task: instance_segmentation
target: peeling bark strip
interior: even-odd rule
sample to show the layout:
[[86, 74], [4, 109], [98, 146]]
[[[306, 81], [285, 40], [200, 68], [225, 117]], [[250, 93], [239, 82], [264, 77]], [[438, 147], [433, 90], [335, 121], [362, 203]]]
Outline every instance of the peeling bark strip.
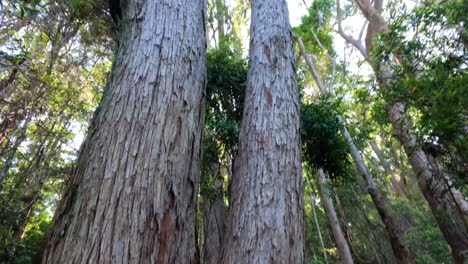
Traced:
[[301, 172], [301, 156], [299, 126], [299, 99], [294, 66], [295, 60], [286, 0], [252, 0], [252, 14], [250, 56], [245, 106], [240, 135], [239, 147], [231, 189], [229, 221], [223, 245], [222, 263], [303, 263], [303, 180]]
[[201, 136], [203, 125], [203, 111], [206, 70], [206, 45], [204, 23], [205, 0], [156, 1], [142, 0], [127, 0], [122, 8], [123, 21], [120, 45], [112, 75], [102, 102], [94, 118], [79, 157], [77, 167], [54, 217], [52, 232], [49, 237], [42, 263], [196, 263], [196, 199], [199, 177]]

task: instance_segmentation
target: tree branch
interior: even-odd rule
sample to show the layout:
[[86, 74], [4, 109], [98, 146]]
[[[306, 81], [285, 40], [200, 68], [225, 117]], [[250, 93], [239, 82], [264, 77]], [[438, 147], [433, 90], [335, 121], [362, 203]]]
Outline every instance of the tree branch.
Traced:
[[318, 73], [318, 72], [309, 56], [308, 55], [305, 49], [304, 44], [300, 36], [294, 33], [293, 34], [293, 38], [298, 42], [300, 50], [300, 52], [304, 58], [315, 81], [319, 89], [321, 94], [326, 94], [327, 90], [322, 81]]
[[335, 79], [336, 67], [336, 60], [335, 56], [332, 57], [329, 53], [327, 49], [323, 46], [321, 42], [315, 33], [316, 32], [312, 29], [311, 28], [311, 32], [314, 38], [319, 46], [325, 53], [331, 62], [332, 66], [332, 77], [329, 85], [328, 90], [331, 91], [333, 87]]
[[371, 62], [370, 61], [367, 50], [366, 49], [359, 41], [355, 39], [351, 36], [346, 34], [343, 29], [342, 26], [342, 13], [340, 4], [340, 0], [336, 0], [337, 12], [337, 17], [338, 31], [337, 33], [344, 38], [347, 42], [351, 44], [356, 48], [357, 48], [367, 62]]

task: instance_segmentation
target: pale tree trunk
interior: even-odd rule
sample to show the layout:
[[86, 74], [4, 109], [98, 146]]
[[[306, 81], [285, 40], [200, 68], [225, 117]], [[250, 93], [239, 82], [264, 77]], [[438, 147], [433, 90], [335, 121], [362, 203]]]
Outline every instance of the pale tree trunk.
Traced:
[[[455, 263], [463, 263], [466, 259], [463, 255], [464, 251], [468, 250], [468, 234], [463, 222], [463, 210], [460, 214], [447, 191], [453, 190], [453, 188], [447, 188], [443, 178], [434, 174], [434, 164], [430, 163], [428, 156], [421, 147], [416, 136], [412, 133], [413, 125], [406, 111], [407, 106], [405, 102], [401, 101], [389, 103], [387, 107], [388, 115], [393, 128], [393, 133], [400, 142], [404, 149], [417, 180], [420, 189], [428, 203], [441, 231], [451, 248], [451, 252], [454, 259]], [[380, 14], [381, 4], [382, 0], [376, 0], [373, 5], [367, 0], [353, 0], [369, 22], [366, 38], [366, 53], [373, 48], [373, 39], [379, 33], [384, 33], [388, 28], [386, 22]], [[390, 81], [392, 80], [391, 66], [387, 63], [369, 60], [375, 72], [378, 82], [381, 87], [391, 89]], [[451, 196], [455, 199], [461, 199], [455, 202], [459, 204], [465, 204], [466, 200]]]
[[348, 144], [352, 156], [356, 166], [363, 177], [366, 184], [367, 190], [370, 195], [375, 206], [384, 224], [387, 233], [389, 237], [392, 248], [398, 263], [415, 263], [415, 257], [409, 247], [408, 243], [405, 241], [403, 232], [401, 228], [390, 213], [387, 207], [383, 196], [377, 186], [372, 176], [363, 161], [349, 133], [344, 125], [343, 121], [339, 118], [340, 122], [343, 124], [340, 128], [341, 131]]
[[325, 262], [328, 263], [328, 261], [324, 243], [321, 232], [321, 229], [318, 220], [316, 210], [316, 208], [314, 196], [312, 192], [312, 186], [308, 178], [309, 177], [305, 177], [306, 181], [310, 191], [310, 203], [313, 210], [314, 221], [316, 226], [319, 239], [321, 245], [324, 258]]
[[[414, 263], [414, 256], [409, 248], [409, 247], [403, 236], [403, 232], [398, 225], [385, 204], [383, 196], [375, 183], [373, 178], [363, 160], [354, 143], [354, 142], [347, 129], [344, 122], [340, 116], [337, 116], [340, 124], [340, 130], [348, 145], [351, 155], [358, 170], [363, 177], [366, 184], [367, 190], [370, 195], [375, 206], [385, 226], [385, 229], [390, 239], [394, 255], [399, 263]], [[301, 38], [299, 36], [295, 35], [299, 45], [300, 51], [305, 59], [311, 73], [317, 84], [322, 95], [324, 95], [328, 93], [313, 63], [308, 56]]]
[[331, 197], [327, 191], [326, 184], [326, 178], [323, 170], [320, 168], [316, 169], [317, 181], [317, 185], [319, 193], [323, 202], [332, 231], [334, 237], [336, 242], [341, 260], [342, 263], [347, 264], [353, 263], [352, 256], [347, 242], [344, 236], [339, 223], [338, 219]]
[[206, 45], [204, 25], [205, 0], [162, 1], [128, 0], [122, 8], [122, 32], [115, 64], [105, 95], [96, 113], [79, 157], [77, 165], [54, 217], [52, 233], [48, 237], [42, 263], [197, 263], [196, 236], [196, 201], [200, 170], [200, 148], [203, 125], [204, 92], [206, 72]]
[[252, 0], [252, 14], [250, 56], [246, 96], [237, 157], [235, 163], [230, 202], [229, 222], [223, 245], [222, 263], [304, 263], [303, 243], [304, 236], [303, 215], [303, 183], [301, 161], [299, 97], [294, 66], [295, 60], [286, 0]]
[[217, 23], [218, 39], [218, 43], [221, 44], [221, 42], [225, 35], [225, 15], [224, 13], [225, 5], [223, 0], [216, 0], [216, 17]]
[[376, 155], [386, 174], [390, 175], [390, 181], [393, 189], [397, 195], [403, 198], [408, 199], [408, 196], [405, 191], [404, 187], [401, 182], [397, 179], [395, 174], [390, 165], [387, 161], [382, 151], [377, 145], [375, 142], [371, 141], [370, 143], [371, 147]]

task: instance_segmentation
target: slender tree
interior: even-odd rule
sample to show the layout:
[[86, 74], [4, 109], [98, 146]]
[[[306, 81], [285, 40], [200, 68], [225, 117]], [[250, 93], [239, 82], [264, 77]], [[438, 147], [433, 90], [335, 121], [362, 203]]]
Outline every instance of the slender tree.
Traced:
[[319, 193], [324, 204], [324, 207], [326, 211], [335, 241], [337, 245], [341, 260], [343, 264], [350, 264], [354, 263], [352, 257], [350, 249], [340, 226], [338, 218], [331, 198], [326, 188], [326, 178], [322, 168], [316, 170], [317, 179], [318, 185], [317, 183]]
[[196, 236], [196, 201], [200, 169], [200, 146], [203, 123], [203, 111], [206, 68], [205, 62], [206, 47], [204, 23], [205, 1], [199, 0], [172, 1], [166, 0], [152, 1], [130, 0], [113, 7], [114, 17], [120, 16], [119, 44], [113, 71], [102, 101], [96, 112], [81, 150], [77, 165], [54, 217], [52, 232], [48, 237], [42, 263], [197, 263]]
[[[404, 239], [403, 232], [388, 209], [385, 203], [384, 198], [377, 186], [372, 175], [371, 175], [358, 150], [341, 117], [337, 116], [340, 126], [340, 131], [344, 138], [348, 146], [351, 155], [360, 174], [362, 175], [366, 185], [367, 190], [385, 226], [385, 229], [390, 239], [394, 255], [399, 263], [414, 263], [414, 256], [410, 250], [408, 244]], [[319, 87], [320, 93], [326, 95], [328, 92], [319, 75], [313, 63], [307, 54], [302, 40], [299, 36], [295, 35], [296, 41], [297, 39], [302, 54], [314, 79]]]
[[252, 0], [252, 13], [249, 69], [243, 117], [239, 140], [239, 147], [234, 169], [233, 181], [231, 187], [229, 221], [223, 244], [223, 253], [221, 263], [300, 263], [304, 262], [303, 243], [303, 183], [301, 163], [299, 100], [294, 64], [295, 59], [286, 0]]

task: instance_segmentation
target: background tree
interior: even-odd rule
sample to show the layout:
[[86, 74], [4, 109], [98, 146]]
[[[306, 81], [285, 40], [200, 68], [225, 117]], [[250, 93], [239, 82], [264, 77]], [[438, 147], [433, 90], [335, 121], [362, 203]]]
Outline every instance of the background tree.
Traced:
[[243, 109], [247, 71], [246, 61], [238, 58], [242, 56], [232, 51], [226, 38], [221, 47], [208, 52], [207, 62], [208, 66], [207, 77], [207, 94], [205, 128], [203, 147], [203, 162], [200, 192], [202, 200], [203, 226], [201, 249], [201, 262], [206, 263], [219, 263], [225, 223], [225, 216], [227, 209], [224, 198], [228, 196], [228, 184], [232, 179], [233, 158], [236, 154], [239, 130]]
[[79, 12], [67, 2], [47, 1], [4, 1], [2, 8], [1, 46], [0, 61], [2, 66], [0, 74], [0, 121], [1, 125], [0, 166], [0, 262], [17, 263], [29, 263], [41, 250], [42, 237], [48, 229], [57, 201], [63, 190], [63, 185], [71, 172], [76, 152], [74, 144], [75, 134], [81, 134], [99, 99], [110, 63], [109, 59], [112, 45], [111, 31], [101, 27], [108, 17], [104, 14], [96, 14], [91, 21], [80, 12], [86, 13], [91, 9], [83, 8]]
[[[450, 246], [455, 263], [460, 263], [464, 262], [463, 252], [468, 248], [468, 239], [466, 227], [463, 223], [465, 216], [465, 212], [457, 212], [457, 202], [461, 204], [465, 204], [466, 200], [458, 195], [449, 196], [444, 194], [453, 190], [458, 193], [458, 191], [452, 186], [445, 184], [443, 177], [443, 172], [439, 173], [437, 168], [442, 164], [426, 149], [421, 146], [422, 138], [417, 136], [414, 131], [413, 122], [408, 112], [408, 105], [405, 97], [392, 98], [387, 97], [386, 108], [389, 120], [393, 128], [393, 133], [400, 142], [403, 147], [414, 172], [420, 189], [428, 203], [437, 222], [445, 238]], [[354, 40], [353, 41], [370, 63], [374, 69], [377, 81], [382, 90], [391, 93], [395, 93], [393, 82], [395, 70], [391, 69], [395, 66], [391, 61], [376, 57], [370, 52], [374, 47], [376, 34], [388, 32], [388, 25], [384, 18], [380, 15], [383, 6], [382, 1], [376, 1], [372, 4], [366, 0], [362, 1], [356, 1], [357, 6], [369, 22], [365, 42], [365, 47], [361, 44]], [[397, 61], [400, 54], [396, 51]], [[338, 6], [338, 12], [340, 13], [340, 7]], [[343, 30], [340, 34], [344, 35]]]

